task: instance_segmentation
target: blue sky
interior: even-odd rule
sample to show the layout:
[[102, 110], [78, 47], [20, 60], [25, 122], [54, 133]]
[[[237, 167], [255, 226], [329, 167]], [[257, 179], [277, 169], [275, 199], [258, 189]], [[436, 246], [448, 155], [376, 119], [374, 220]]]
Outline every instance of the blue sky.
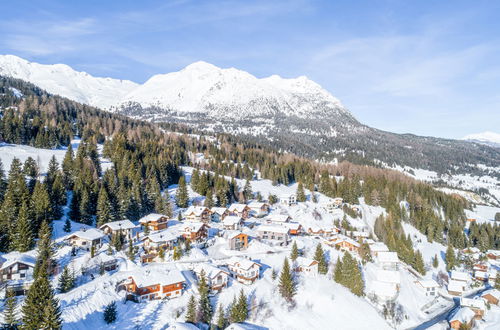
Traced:
[[319, 83], [342, 101], [347, 108], [363, 123], [389, 131], [456, 138], [469, 134], [489, 130], [500, 134], [500, 1], [307, 1], [303, 0], [275, 1], [125, 1], [42, 1], [27, 0], [23, 1], [1, 1], [0, 53], [17, 55], [40, 63], [63, 63], [96, 76], [106, 76], [143, 82], [153, 74], [176, 71], [197, 60], [203, 60], [222, 67], [235, 67], [261, 77], [277, 74], [286, 77], [306, 76]]

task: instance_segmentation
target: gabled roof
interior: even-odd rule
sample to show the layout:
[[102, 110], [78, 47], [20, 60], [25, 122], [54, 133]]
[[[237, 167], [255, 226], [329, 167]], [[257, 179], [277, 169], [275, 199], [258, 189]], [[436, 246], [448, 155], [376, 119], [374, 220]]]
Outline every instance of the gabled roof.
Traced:
[[297, 256], [296, 262], [295, 260], [297, 266], [300, 267], [310, 267], [315, 264], [318, 264], [318, 262], [312, 259], [307, 258], [299, 256], [298, 258]]
[[199, 232], [206, 224], [199, 222], [191, 222], [183, 224], [182, 229], [182, 230], [192, 232]]
[[204, 211], [208, 210], [208, 208], [201, 206], [190, 206], [184, 213], [185, 215], [189, 215], [193, 214], [196, 216], [200, 216], [202, 215]]
[[156, 271], [143, 271], [135, 273], [131, 276], [138, 287], [142, 288], [154, 285], [159, 285], [163, 286], [183, 282], [185, 282], [185, 278], [179, 270], [175, 269], [174, 270], [166, 271], [154, 270]]
[[94, 228], [89, 228], [91, 229], [84, 230], [80, 230], [68, 235], [66, 239], [69, 239], [73, 237], [77, 237], [82, 239], [91, 241], [103, 238], [105, 235], [102, 231]]
[[168, 217], [165, 215], [156, 213], [152, 213], [143, 217], [138, 221], [143, 224], [150, 222], [157, 221], [161, 218], [164, 217]]
[[289, 228], [285, 227], [286, 226], [270, 225], [260, 225], [257, 229], [258, 232], [263, 232], [263, 231], [279, 233], [287, 234], [289, 232]]
[[377, 256], [378, 261], [381, 262], [386, 263], [398, 263], [399, 261], [399, 259], [396, 252], [379, 252]]
[[143, 238], [143, 240], [149, 239], [150, 240], [155, 243], [158, 243], [177, 240], [180, 235], [179, 234], [177, 230], [173, 230], [169, 228], [158, 232], [153, 233]]
[[195, 266], [194, 271], [197, 275], [198, 276], [200, 276], [202, 270], [204, 270], [206, 277], [212, 279], [218, 276], [218, 274], [222, 272], [228, 275], [229, 275], [227, 271], [221, 269], [213, 265], [206, 263], [200, 263]]
[[451, 270], [451, 279], [460, 281], [464, 281], [466, 282], [470, 280], [470, 276], [468, 273], [464, 272], [457, 271], [453, 270], [452, 272]]
[[124, 230], [133, 229], [137, 227], [136, 225], [129, 220], [127, 219], [124, 220], [111, 222], [106, 223], [99, 227], [101, 229], [108, 227], [112, 230], [115, 231], [120, 230]]
[[487, 296], [485, 295], [490, 295], [500, 300], [500, 291], [496, 289], [491, 289], [489, 290], [488, 290], [484, 292], [483, 291], [482, 297]]
[[232, 239], [238, 236], [244, 234], [242, 235], [247, 235], [240, 231], [236, 230], [229, 230], [231, 231], [226, 231], [224, 236], [228, 239]]
[[244, 270], [247, 270], [251, 268], [255, 265], [259, 266], [260, 269], [260, 265], [257, 263], [249, 259], [238, 257], [233, 257], [227, 260], [227, 264], [237, 268], [240, 268]]
[[480, 299], [473, 299], [461, 297], [460, 300], [460, 305], [463, 307], [467, 307], [479, 309], [484, 311], [486, 309], [486, 305], [484, 300]]
[[223, 215], [227, 210], [228, 212], [228, 209], [224, 207], [213, 207], [209, 210], [213, 213], [215, 213], [219, 215]]
[[337, 240], [333, 243], [336, 245], [341, 243], [342, 242], [346, 242], [356, 247], [360, 247], [360, 244], [354, 240], [348, 237], [341, 235], [339, 235]]
[[235, 225], [240, 223], [243, 221], [241, 217], [237, 216], [226, 216], [222, 221], [223, 224], [229, 226]]
[[232, 212], [243, 212], [245, 208], [249, 207], [245, 204], [240, 204], [234, 203], [229, 206], [229, 211]]
[[450, 279], [447, 287], [448, 291], [459, 292], [463, 292], [464, 290], [464, 283], [461, 281], [451, 280]]
[[268, 219], [273, 222], [278, 222], [282, 223], [287, 222], [292, 218], [288, 215], [280, 214], [272, 214], [268, 216]]
[[418, 284], [419, 282], [421, 286], [425, 288], [439, 287], [439, 285], [435, 280], [431, 279], [429, 280], [418, 280]]
[[17, 263], [22, 263], [29, 266], [34, 267], [36, 263], [36, 258], [28, 254], [22, 253], [16, 251], [3, 255], [2, 258], [6, 261], [1, 265], [0, 269], [2, 270], [7, 268]]
[[454, 321], [458, 321], [461, 323], [466, 323], [470, 322], [475, 315], [474, 311], [467, 307], [465, 307], [458, 309], [458, 310], [449, 320], [450, 322]]
[[249, 202], [248, 207], [253, 208], [257, 208], [259, 209], [263, 207], [264, 206], [268, 205], [267, 203], [263, 202], [258, 202], [254, 201], [250, 203]]
[[387, 245], [381, 242], [375, 242], [375, 243], [370, 245], [370, 250], [373, 252], [389, 252]]
[[289, 222], [281, 224], [291, 230], [296, 230], [300, 229], [301, 225], [302, 224], [293, 222]]

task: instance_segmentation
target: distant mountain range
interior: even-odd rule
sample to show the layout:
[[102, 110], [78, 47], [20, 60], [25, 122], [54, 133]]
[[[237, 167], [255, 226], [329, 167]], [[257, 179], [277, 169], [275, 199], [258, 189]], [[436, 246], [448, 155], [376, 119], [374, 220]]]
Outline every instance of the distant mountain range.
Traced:
[[485, 132], [475, 134], [471, 134], [464, 137], [463, 140], [479, 143], [487, 145], [498, 148], [500, 148], [500, 134], [492, 132], [487, 131]]
[[150, 121], [183, 123], [202, 131], [213, 133], [228, 133], [245, 140], [271, 146], [281, 150], [324, 161], [347, 159], [357, 163], [407, 166], [428, 169], [443, 173], [472, 173], [481, 174], [482, 169], [475, 164], [483, 164], [491, 167], [500, 165], [500, 150], [485, 145], [463, 141], [385, 132], [362, 124], [333, 96], [316, 83], [304, 77], [285, 79], [275, 75], [260, 79], [246, 72], [232, 68], [223, 69], [205, 62], [196, 62], [177, 72], [155, 75], [141, 85], [130, 81], [107, 78], [97, 78], [83, 72], [77, 72], [65, 64], [45, 65], [32, 63], [12, 55], [0, 56], [0, 74], [28, 81], [54, 94], [131, 117]]

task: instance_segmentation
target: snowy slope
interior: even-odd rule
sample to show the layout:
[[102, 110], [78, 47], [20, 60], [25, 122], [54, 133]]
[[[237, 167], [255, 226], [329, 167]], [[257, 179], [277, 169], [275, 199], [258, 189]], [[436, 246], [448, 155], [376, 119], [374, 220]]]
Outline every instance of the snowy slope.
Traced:
[[0, 75], [8, 76], [24, 80], [34, 84], [50, 93], [59, 95], [86, 104], [104, 108], [108, 108], [118, 100], [133, 89], [137, 87], [136, 83], [126, 80], [121, 80], [109, 78], [96, 78], [84, 72], [79, 72], [66, 65], [62, 64], [46, 65], [30, 62], [16, 56], [10, 55], [0, 55]]
[[494, 132], [488, 131], [484, 132], [475, 134], [469, 134], [461, 139], [466, 140], [474, 142], [486, 144], [492, 146], [500, 147], [500, 134]]

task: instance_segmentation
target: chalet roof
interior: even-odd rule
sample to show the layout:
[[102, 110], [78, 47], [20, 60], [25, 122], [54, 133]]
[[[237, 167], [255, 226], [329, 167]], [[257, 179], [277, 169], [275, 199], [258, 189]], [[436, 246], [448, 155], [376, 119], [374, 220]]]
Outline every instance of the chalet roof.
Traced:
[[289, 228], [285, 227], [286, 226], [267, 225], [260, 225], [257, 229], [258, 232], [263, 232], [263, 231], [279, 233], [287, 234], [289, 232]]
[[291, 230], [297, 230], [302, 226], [300, 225], [302, 224], [293, 222], [289, 222], [281, 224]]
[[223, 219], [222, 223], [225, 225], [230, 226], [238, 224], [242, 222], [242, 218], [238, 216], [227, 216]]
[[281, 199], [290, 199], [288, 198], [293, 197], [297, 196], [293, 193], [289, 193], [291, 194], [282, 194], [278, 197]]
[[496, 289], [491, 289], [489, 290], [488, 290], [484, 292], [483, 291], [482, 297], [487, 296], [485, 295], [490, 295], [500, 300], [500, 291]]
[[486, 305], [484, 300], [480, 299], [473, 299], [461, 297], [460, 300], [460, 305], [463, 307], [467, 307], [479, 309], [484, 311], [486, 309]]
[[399, 272], [397, 271], [378, 269], [376, 275], [376, 277], [377, 281], [398, 284], [402, 283], [401, 282], [401, 277]]
[[215, 213], [219, 215], [223, 215], [228, 209], [224, 207], [213, 207], [209, 210], [213, 213]]
[[228, 239], [232, 239], [239, 235], [243, 234], [245, 235], [247, 235], [241, 232], [242, 231], [234, 230], [229, 230], [231, 231], [226, 231], [225, 233], [225, 237]]
[[336, 245], [341, 243], [342, 242], [346, 242], [356, 247], [360, 247], [360, 244], [354, 240], [348, 237], [339, 235], [337, 240], [335, 240], [334, 244]]
[[470, 280], [470, 276], [467, 272], [463, 272], [452, 270], [451, 273], [451, 279], [461, 281], [467, 282]]
[[28, 254], [15, 251], [4, 255], [1, 257], [6, 261], [1, 265], [0, 270], [1, 270], [5, 269], [17, 263], [22, 263], [29, 266], [34, 267], [36, 262], [36, 258]]
[[351, 235], [355, 237], [362, 237], [366, 238], [369, 237], [369, 233], [368, 232], [358, 231], [351, 231], [350, 234]]
[[229, 211], [232, 212], [243, 212], [245, 208], [249, 207], [245, 204], [240, 204], [234, 203], [236, 204], [231, 204], [229, 207]]
[[279, 214], [272, 214], [268, 216], [268, 219], [273, 222], [277, 222], [282, 223], [287, 222], [289, 221], [291, 217], [289, 215]]
[[456, 313], [449, 319], [450, 322], [454, 321], [458, 321], [461, 323], [467, 323], [471, 321], [475, 315], [474, 311], [467, 307], [463, 307], [463, 308], [458, 309]]
[[389, 252], [387, 245], [381, 242], [377, 242], [375, 243], [370, 245], [370, 250], [373, 252]]
[[144, 271], [136, 273], [131, 276], [136, 284], [139, 288], [155, 285], [159, 285], [163, 286], [183, 282], [185, 282], [185, 278], [179, 270], [175, 269], [168, 271]]
[[463, 292], [464, 290], [464, 284], [462, 281], [450, 280], [447, 287], [448, 291], [459, 292]]
[[422, 287], [426, 288], [439, 287], [438, 283], [435, 280], [431, 279], [429, 280], [418, 280], [418, 281]]
[[157, 232], [153, 233], [143, 238], [143, 240], [148, 239], [155, 243], [158, 243], [177, 240], [180, 235], [179, 234], [177, 230], [174, 230], [171, 228]]
[[488, 277], [488, 273], [484, 271], [475, 271], [474, 274], [475, 277], [485, 278]]
[[114, 231], [120, 230], [124, 229], [123, 230], [133, 229], [137, 227], [136, 225], [129, 220], [127, 219], [124, 220], [116, 221], [106, 223], [101, 226], [100, 225], [100, 229], [107, 227]]
[[295, 260], [297, 266], [300, 267], [309, 267], [313, 265], [318, 263], [318, 262], [312, 259], [307, 258], [299, 256], [298, 258], [297, 256], [296, 262]]
[[182, 229], [185, 231], [194, 232], [198, 232], [205, 226], [207, 226], [204, 223], [200, 222], [191, 222], [183, 224]]
[[397, 288], [395, 284], [394, 283], [382, 282], [376, 280], [371, 283], [371, 292], [380, 297], [385, 297], [389, 298], [394, 297], [397, 293]]
[[228, 275], [229, 275], [227, 271], [221, 269], [213, 265], [206, 263], [200, 263], [195, 266], [194, 271], [197, 275], [198, 276], [200, 276], [202, 269], [205, 273], [206, 277], [212, 279], [218, 276], [218, 274], [222, 272], [227, 274]]
[[207, 210], [209, 210], [205, 207], [201, 206], [190, 206], [184, 213], [185, 215], [189, 215], [193, 214], [196, 216], [200, 216]]
[[238, 257], [233, 257], [227, 260], [227, 264], [240, 269], [247, 270], [251, 268], [255, 265], [259, 266], [260, 269], [260, 265], [257, 263], [249, 259]]
[[156, 213], [152, 213], [143, 217], [138, 221], [143, 224], [150, 222], [157, 221], [161, 218], [164, 217], [166, 217], [166, 215]]
[[487, 252], [485, 253], [489, 254], [496, 255], [494, 256], [500, 257], [500, 250], [487, 250]]
[[254, 201], [250, 203], [249, 202], [248, 207], [255, 209], [255, 208], [259, 209], [262, 208], [262, 207], [267, 205], [267, 203], [262, 202], [258, 202]]
[[399, 259], [396, 252], [379, 252], [377, 256], [378, 261], [384, 263], [398, 263], [399, 261]]
[[91, 229], [77, 231], [67, 236], [67, 240], [73, 237], [77, 237], [81, 239], [91, 241], [103, 238], [105, 235], [101, 230], [93, 228], [89, 228]]
[[245, 322], [241, 322], [243, 323], [233, 323], [229, 325], [226, 329], [227, 330], [262, 330], [263, 328], [263, 327], [252, 324]]

